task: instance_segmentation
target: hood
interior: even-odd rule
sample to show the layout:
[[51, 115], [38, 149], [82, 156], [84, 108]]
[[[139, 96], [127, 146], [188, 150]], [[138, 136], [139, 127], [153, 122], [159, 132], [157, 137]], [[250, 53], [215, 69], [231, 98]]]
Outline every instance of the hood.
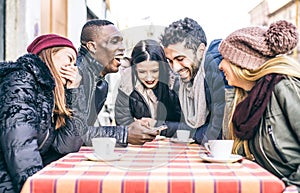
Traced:
[[37, 55], [31, 54], [25, 54], [25, 55], [18, 58], [16, 62], [10, 62], [12, 61], [6, 62], [1, 62], [0, 65], [0, 77], [2, 78], [6, 76], [8, 74], [14, 71], [23, 70], [27, 71], [33, 75], [39, 83], [46, 87], [50, 87], [52, 90], [55, 86], [55, 83], [51, 73], [47, 66], [46, 65]]

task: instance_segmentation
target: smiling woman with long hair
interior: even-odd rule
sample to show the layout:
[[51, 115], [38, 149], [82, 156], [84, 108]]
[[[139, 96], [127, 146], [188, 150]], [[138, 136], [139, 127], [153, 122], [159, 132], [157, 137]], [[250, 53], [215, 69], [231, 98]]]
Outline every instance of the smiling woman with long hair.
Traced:
[[[132, 83], [125, 84], [120, 87], [115, 107], [116, 120], [117, 124], [128, 124], [137, 119], [147, 122], [151, 127], [164, 125], [165, 123], [169, 128], [160, 134], [172, 137], [176, 131], [176, 129], [172, 129], [170, 122], [180, 122], [181, 118], [181, 109], [178, 97], [174, 90], [169, 89], [169, 85], [170, 69], [162, 46], [155, 40], [148, 39], [139, 41], [134, 47], [132, 51], [130, 63], [131, 67], [131, 76]], [[128, 87], [128, 85], [133, 85], [133, 88], [126, 98], [122, 86]], [[128, 100], [129, 104], [124, 106], [126, 100]]]
[[269, 28], [261, 27], [250, 27], [241, 29], [234, 32], [224, 39], [220, 45], [219, 50], [224, 58], [220, 64], [220, 68], [224, 73], [229, 84], [236, 87], [236, 91], [230, 116], [229, 127], [231, 136], [235, 141], [233, 149], [233, 153], [241, 154], [255, 161], [280, 178], [288, 185], [296, 185], [300, 192], [300, 122], [299, 118], [300, 114], [300, 64], [288, 55], [297, 45], [299, 37], [297, 28], [293, 24], [283, 20], [271, 24]]

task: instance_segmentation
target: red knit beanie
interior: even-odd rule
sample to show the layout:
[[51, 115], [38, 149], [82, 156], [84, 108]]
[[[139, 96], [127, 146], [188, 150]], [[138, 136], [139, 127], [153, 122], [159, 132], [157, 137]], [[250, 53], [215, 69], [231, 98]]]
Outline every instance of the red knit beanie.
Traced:
[[37, 37], [27, 48], [28, 53], [39, 54], [42, 50], [53, 47], [69, 47], [73, 49], [76, 53], [77, 55], [77, 51], [72, 42], [68, 39], [64, 37], [54, 34], [45, 34], [47, 35], [42, 35]]
[[288, 53], [297, 46], [299, 36], [296, 28], [293, 24], [283, 20], [271, 24], [269, 28], [261, 27], [253, 27], [243, 28], [236, 31], [232, 33], [225, 39], [221, 43], [219, 47], [219, 51], [223, 57], [228, 60], [232, 63], [243, 68], [251, 70], [255, 69], [259, 67], [264, 64], [267, 60], [280, 54], [286, 54]]

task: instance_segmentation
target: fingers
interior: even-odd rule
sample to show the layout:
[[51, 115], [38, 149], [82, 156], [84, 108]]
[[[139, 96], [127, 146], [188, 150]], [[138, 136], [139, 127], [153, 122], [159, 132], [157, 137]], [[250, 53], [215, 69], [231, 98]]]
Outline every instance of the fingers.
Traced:
[[157, 133], [157, 130], [153, 130], [148, 127], [150, 126], [144, 125], [146, 124], [140, 121], [135, 121], [128, 126], [128, 142], [132, 144], [144, 144], [145, 142], [149, 142], [156, 138]]
[[62, 66], [60, 70], [61, 77], [67, 80], [67, 88], [75, 88], [79, 86], [81, 79], [81, 75], [79, 74], [77, 66]]
[[155, 138], [153, 136], [149, 135], [145, 135], [147, 134], [143, 135], [142, 140], [146, 141], [144, 142], [149, 142], [153, 140]]
[[148, 121], [143, 119], [136, 119], [136, 121], [140, 123], [142, 127], [143, 126], [147, 128], [150, 128], [150, 125]]
[[62, 68], [61, 66], [60, 72], [62, 77], [70, 81], [73, 80], [75, 80], [78, 73], [78, 68], [75, 66], [63, 66]]
[[146, 122], [151, 126], [149, 127], [154, 127], [156, 123], [156, 120], [151, 118], [146, 117], [142, 117], [141, 120]]
[[149, 138], [154, 139], [156, 136], [157, 135], [161, 132], [160, 131], [155, 129], [156, 130], [149, 129], [145, 129], [147, 130], [143, 130], [143, 135], [144, 135], [148, 136], [145, 138], [148, 138], [151, 139]]

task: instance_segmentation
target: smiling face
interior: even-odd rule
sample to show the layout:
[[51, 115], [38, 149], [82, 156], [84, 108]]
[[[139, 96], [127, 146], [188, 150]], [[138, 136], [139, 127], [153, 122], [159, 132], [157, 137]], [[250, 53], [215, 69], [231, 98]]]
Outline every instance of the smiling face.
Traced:
[[96, 60], [102, 64], [104, 66], [103, 75], [110, 73], [118, 72], [118, 68], [121, 64], [120, 59], [121, 58], [123, 57], [125, 48], [124, 49], [123, 41], [123, 37], [118, 29], [113, 25], [104, 25], [106, 26], [101, 26], [101, 30], [98, 30], [97, 33], [96, 37], [94, 41], [95, 53], [93, 54]]
[[246, 80], [241, 78], [236, 75], [232, 68], [232, 65], [228, 60], [224, 59], [220, 62], [219, 69], [223, 71], [226, 79], [227, 80], [229, 85], [241, 88], [247, 91], [251, 90], [255, 84], [255, 82], [249, 81]]
[[144, 61], [142, 62], [141, 62], [136, 65], [136, 70], [137, 76], [141, 83], [146, 87], [150, 89], [154, 88], [157, 84], [159, 81], [159, 63], [156, 61]]
[[184, 82], [188, 82], [194, 77], [198, 70], [200, 62], [195, 53], [194, 50], [186, 48], [185, 46], [185, 42], [181, 42], [181, 43], [174, 44], [164, 48], [165, 53], [170, 65], [170, 66], [174, 72], [179, 74], [182, 81]]
[[226, 79], [227, 80], [229, 85], [233, 86], [237, 86], [238, 83], [236, 75], [234, 74], [229, 62], [227, 60], [223, 59], [220, 64], [219, 67], [219, 69], [223, 71]]
[[62, 78], [62, 73], [60, 73], [64, 70], [62, 68], [64, 67], [75, 66], [76, 60], [76, 53], [72, 48], [68, 47], [64, 47], [64, 48], [58, 50], [57, 52], [53, 53], [52, 58], [53, 63], [55, 67], [56, 68], [58, 73], [61, 78], [63, 85], [65, 85], [67, 81], [65, 78]]

